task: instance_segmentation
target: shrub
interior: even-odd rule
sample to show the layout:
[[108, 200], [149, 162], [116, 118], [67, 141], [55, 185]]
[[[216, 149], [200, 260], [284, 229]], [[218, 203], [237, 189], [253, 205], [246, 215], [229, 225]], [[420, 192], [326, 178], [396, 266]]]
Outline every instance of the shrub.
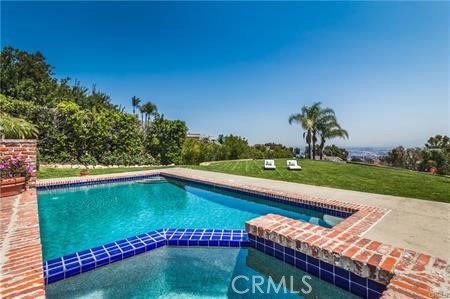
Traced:
[[21, 177], [25, 177], [28, 182], [33, 172], [33, 168], [22, 159], [14, 157], [7, 159], [0, 159], [0, 178], [5, 179]]
[[330, 145], [332, 146], [326, 146], [324, 149], [323, 153], [327, 156], [331, 156], [338, 157], [345, 161], [346, 161], [348, 157], [348, 153], [344, 148], [340, 148], [335, 145]]

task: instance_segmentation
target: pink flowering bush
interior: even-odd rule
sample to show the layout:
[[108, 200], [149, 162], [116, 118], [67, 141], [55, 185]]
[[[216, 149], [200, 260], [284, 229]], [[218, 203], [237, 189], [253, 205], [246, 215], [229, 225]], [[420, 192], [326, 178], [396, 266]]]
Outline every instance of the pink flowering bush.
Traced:
[[32, 166], [31, 166], [19, 157], [15, 157], [7, 159], [0, 159], [0, 179], [8, 179], [12, 178], [25, 177], [28, 182], [32, 174], [33, 170]]

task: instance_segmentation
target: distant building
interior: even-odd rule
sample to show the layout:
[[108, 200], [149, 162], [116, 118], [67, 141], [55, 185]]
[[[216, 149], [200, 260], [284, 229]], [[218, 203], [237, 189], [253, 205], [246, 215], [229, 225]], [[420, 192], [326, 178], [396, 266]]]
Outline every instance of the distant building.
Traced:
[[198, 133], [192, 133], [188, 132], [186, 137], [190, 139], [194, 139], [198, 140], [202, 139], [206, 139], [212, 142], [218, 141], [217, 140], [217, 139], [209, 135], [205, 135]]
[[201, 134], [197, 133], [187, 133], [187, 136], [185, 137], [192, 139], [197, 139], [197, 140], [201, 139]]

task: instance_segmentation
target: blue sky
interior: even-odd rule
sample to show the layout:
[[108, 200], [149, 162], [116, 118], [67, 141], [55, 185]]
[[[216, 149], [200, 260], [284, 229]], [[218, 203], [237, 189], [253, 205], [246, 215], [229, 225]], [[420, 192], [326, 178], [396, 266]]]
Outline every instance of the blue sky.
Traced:
[[449, 133], [449, 3], [327, 2], [302, 2], [278, 3], [158, 2], [1, 2], [1, 46], [8, 45], [28, 51], [41, 51], [55, 68], [56, 76], [76, 78], [89, 88], [94, 82], [98, 88], [111, 96], [114, 103], [121, 104], [131, 111], [130, 100], [133, 95], [155, 102], [167, 118], [178, 118], [186, 121], [190, 131], [212, 135], [232, 133], [247, 137], [252, 144], [273, 141], [289, 145], [303, 145], [299, 127], [290, 126], [287, 121], [290, 114], [315, 101], [334, 108], [343, 127], [349, 131], [350, 139], [330, 142], [345, 146], [361, 146], [422, 145], [430, 135]]

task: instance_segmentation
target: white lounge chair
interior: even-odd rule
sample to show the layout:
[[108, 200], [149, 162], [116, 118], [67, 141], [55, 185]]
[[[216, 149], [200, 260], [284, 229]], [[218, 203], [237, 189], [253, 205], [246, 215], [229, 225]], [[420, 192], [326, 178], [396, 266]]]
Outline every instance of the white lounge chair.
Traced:
[[265, 160], [264, 166], [264, 170], [265, 169], [275, 170], [276, 168], [274, 160]]
[[302, 169], [300, 165], [297, 164], [297, 160], [287, 160], [287, 168], [290, 170], [300, 170]]

